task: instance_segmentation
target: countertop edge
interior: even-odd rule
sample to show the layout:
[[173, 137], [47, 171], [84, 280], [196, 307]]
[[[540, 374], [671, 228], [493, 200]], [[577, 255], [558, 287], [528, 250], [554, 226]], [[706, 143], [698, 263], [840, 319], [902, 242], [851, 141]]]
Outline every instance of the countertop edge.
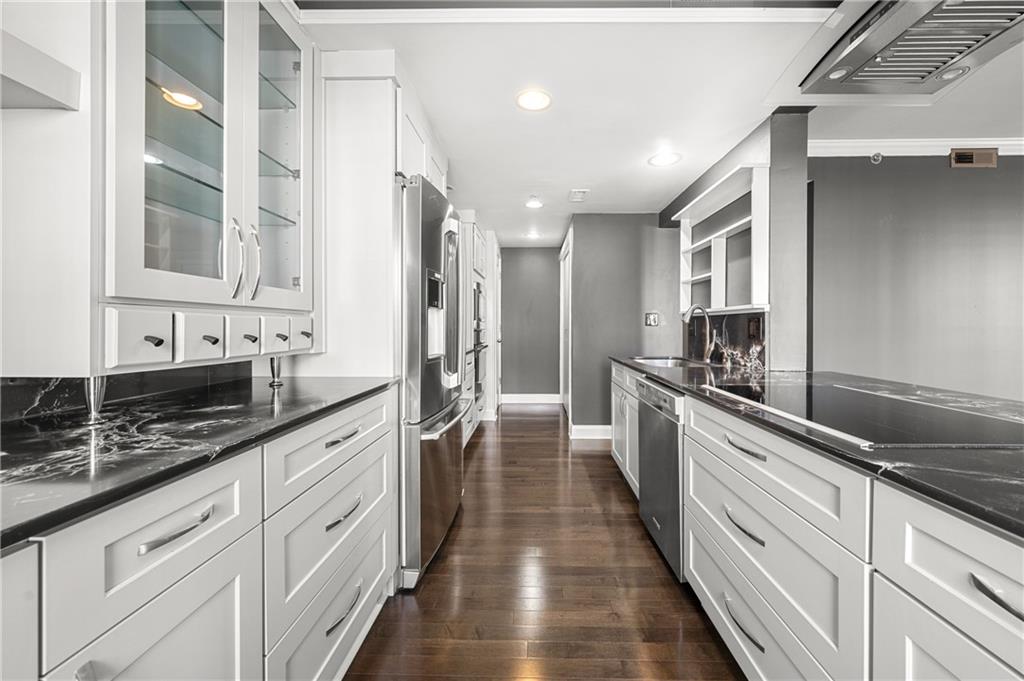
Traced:
[[884, 466], [855, 455], [848, 451], [794, 429], [788, 428], [774, 420], [759, 418], [754, 408], [739, 408], [737, 403], [685, 386], [679, 385], [645, 369], [641, 364], [626, 358], [609, 356], [610, 360], [631, 370], [660, 385], [713, 406], [724, 409], [731, 414], [813, 450], [835, 462], [867, 473], [876, 479], [884, 481], [910, 492], [917, 497], [938, 505], [944, 510], [966, 518], [1018, 543], [1024, 542], [1024, 520], [1018, 520], [1000, 513], [995, 513], [969, 500], [955, 496], [941, 489], [901, 474], [898, 469]]
[[200, 470], [219, 463], [354, 404], [387, 391], [401, 381], [398, 377], [382, 378], [378, 384], [315, 410], [275, 424], [258, 434], [221, 447], [212, 454], [204, 454], [137, 479], [132, 482], [69, 504], [48, 513], [0, 530], [0, 551], [5, 555], [21, 543], [56, 532], [164, 486], [182, 479]]

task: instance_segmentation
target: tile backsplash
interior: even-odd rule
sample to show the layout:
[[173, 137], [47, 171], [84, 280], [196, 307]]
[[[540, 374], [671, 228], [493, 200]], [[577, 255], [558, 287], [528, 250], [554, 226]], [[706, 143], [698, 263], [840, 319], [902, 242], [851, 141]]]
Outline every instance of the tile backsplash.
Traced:
[[[200, 388], [220, 383], [252, 378], [252, 362], [237, 363], [122, 374], [108, 376], [105, 397], [106, 404], [120, 400], [161, 393]], [[7, 421], [53, 413], [86, 410], [85, 391], [85, 378], [0, 378], [0, 420]]]
[[[710, 360], [717, 364], [728, 364], [734, 367], [748, 369], [755, 372], [763, 371], [766, 358], [765, 346], [766, 330], [766, 319], [764, 313], [744, 313], [738, 314], [711, 316], [712, 327], [718, 339]], [[702, 360], [705, 318], [699, 314], [694, 316], [689, 324], [683, 322], [683, 356], [692, 359]]]

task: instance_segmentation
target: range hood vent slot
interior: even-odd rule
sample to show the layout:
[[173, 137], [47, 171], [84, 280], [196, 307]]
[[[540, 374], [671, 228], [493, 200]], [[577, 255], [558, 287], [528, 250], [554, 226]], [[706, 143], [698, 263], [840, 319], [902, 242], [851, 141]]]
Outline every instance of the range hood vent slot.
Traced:
[[821, 94], [850, 94], [933, 93], [967, 74], [1010, 47], [1024, 40], [1024, 0], [948, 0], [944, 2], [877, 2], [818, 65], [801, 86], [804, 93]]

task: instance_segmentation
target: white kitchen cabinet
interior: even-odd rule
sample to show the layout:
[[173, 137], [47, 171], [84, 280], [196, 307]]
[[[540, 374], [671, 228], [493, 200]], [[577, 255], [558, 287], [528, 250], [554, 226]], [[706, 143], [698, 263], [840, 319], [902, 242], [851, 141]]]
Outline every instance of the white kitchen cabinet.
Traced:
[[110, 3], [108, 33], [109, 136], [111, 148], [107, 250], [107, 295], [120, 298], [309, 310], [312, 302], [311, 142], [312, 45], [279, 3], [210, 2], [197, 7], [185, 4]]
[[625, 400], [626, 393], [618, 384], [612, 383], [611, 388], [611, 418], [612, 440], [611, 446], [613, 457], [620, 470], [624, 469], [625, 456], [627, 437], [627, 426]]
[[162, 681], [170, 679], [257, 679], [261, 677], [262, 657], [261, 634], [261, 528], [257, 527], [206, 563], [132, 614], [125, 620], [43, 677], [45, 681], [105, 681], [122, 678]]
[[626, 392], [624, 401], [626, 412], [626, 429], [624, 474], [635, 495], [639, 496], [639, 403], [638, 398]]
[[485, 238], [479, 227], [473, 225], [473, 268], [480, 277], [486, 279], [487, 275], [487, 243]]
[[977, 643], [913, 599], [882, 576], [876, 574], [873, 581], [874, 601], [873, 624], [873, 662], [872, 677], [875, 681], [1004, 680], [1020, 680], [1024, 677], [1003, 663]]
[[11, 547], [0, 559], [0, 637], [0, 677], [6, 681], [28, 681], [37, 679], [39, 675], [39, 562], [37, 546], [29, 544], [18, 547]]
[[874, 511], [874, 563], [881, 574], [1015, 669], [1017, 674], [1024, 673], [1024, 545], [885, 484], [875, 486]]

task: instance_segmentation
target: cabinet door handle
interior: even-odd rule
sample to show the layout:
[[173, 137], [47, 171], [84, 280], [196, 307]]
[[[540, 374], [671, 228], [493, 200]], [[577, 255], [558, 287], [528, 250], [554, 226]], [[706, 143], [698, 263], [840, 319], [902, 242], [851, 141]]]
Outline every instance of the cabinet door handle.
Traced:
[[74, 673], [73, 678], [77, 681], [97, 681], [97, 677], [91, 660], [81, 665]]
[[765, 540], [757, 536], [737, 522], [732, 515], [730, 507], [727, 505], [723, 505], [723, 508], [727, 517], [731, 523], [752, 540], [763, 547], [766, 545]]
[[325, 525], [325, 532], [329, 532], [347, 520], [360, 506], [363, 500], [363, 494], [360, 493], [352, 507], [338, 518], [335, 520], [330, 522]]
[[969, 575], [971, 583], [976, 589], [1003, 609], [1019, 620], [1024, 621], [1024, 613], [1009, 603], [1001, 596], [993, 588], [972, 572]]
[[304, 330], [300, 332], [301, 335], [309, 339], [311, 339], [313, 335], [312, 332]]
[[202, 339], [212, 345], [216, 345], [220, 342], [220, 338], [210, 335], [202, 335]]
[[336, 439], [333, 439], [325, 442], [325, 448], [331, 448], [341, 444], [354, 437], [360, 432], [363, 426], [359, 424], [355, 429]]
[[361, 579], [357, 585], [355, 594], [352, 600], [343, 615], [325, 630], [325, 637], [329, 637], [347, 618], [355, 607], [359, 600], [363, 583]]
[[276, 333], [275, 336], [280, 340], [283, 342], [287, 342], [289, 338], [290, 337], [286, 334], [282, 333]]
[[243, 338], [249, 342], [252, 343], [257, 343], [258, 339], [258, 336], [251, 334], [243, 334]]
[[233, 300], [237, 296], [241, 288], [244, 276], [244, 259], [245, 255], [244, 242], [240, 226], [236, 219], [232, 217], [231, 224], [237, 239], [239, 264], [238, 267], [238, 274], [232, 290], [231, 297]]
[[651, 519], [659, 531], [662, 529], [660, 524], [656, 517], [652, 516], [651, 515]]
[[735, 449], [751, 457], [763, 462], [767, 462], [767, 456], [763, 454], [756, 452], [736, 444], [728, 434], [723, 435], [727, 443]]
[[744, 635], [762, 654], [765, 653], [765, 647], [746, 630], [733, 613], [730, 605], [731, 601], [727, 593], [723, 592], [723, 597], [726, 610], [732, 620], [739, 629]]
[[251, 234], [252, 237], [256, 246], [257, 258], [256, 256], [257, 266], [256, 277], [250, 297], [250, 300], [254, 300], [261, 284], [262, 272], [262, 247], [258, 232], [252, 224], [250, 224]]
[[176, 540], [197, 529], [209, 520], [212, 516], [215, 507], [212, 504], [202, 512], [195, 522], [183, 528], [173, 531], [154, 540], [139, 545], [138, 550], [138, 556], [143, 556], [163, 546]]
[[155, 347], [160, 347], [165, 343], [164, 339], [156, 336], [149, 335], [145, 335], [144, 340], [150, 343]]

